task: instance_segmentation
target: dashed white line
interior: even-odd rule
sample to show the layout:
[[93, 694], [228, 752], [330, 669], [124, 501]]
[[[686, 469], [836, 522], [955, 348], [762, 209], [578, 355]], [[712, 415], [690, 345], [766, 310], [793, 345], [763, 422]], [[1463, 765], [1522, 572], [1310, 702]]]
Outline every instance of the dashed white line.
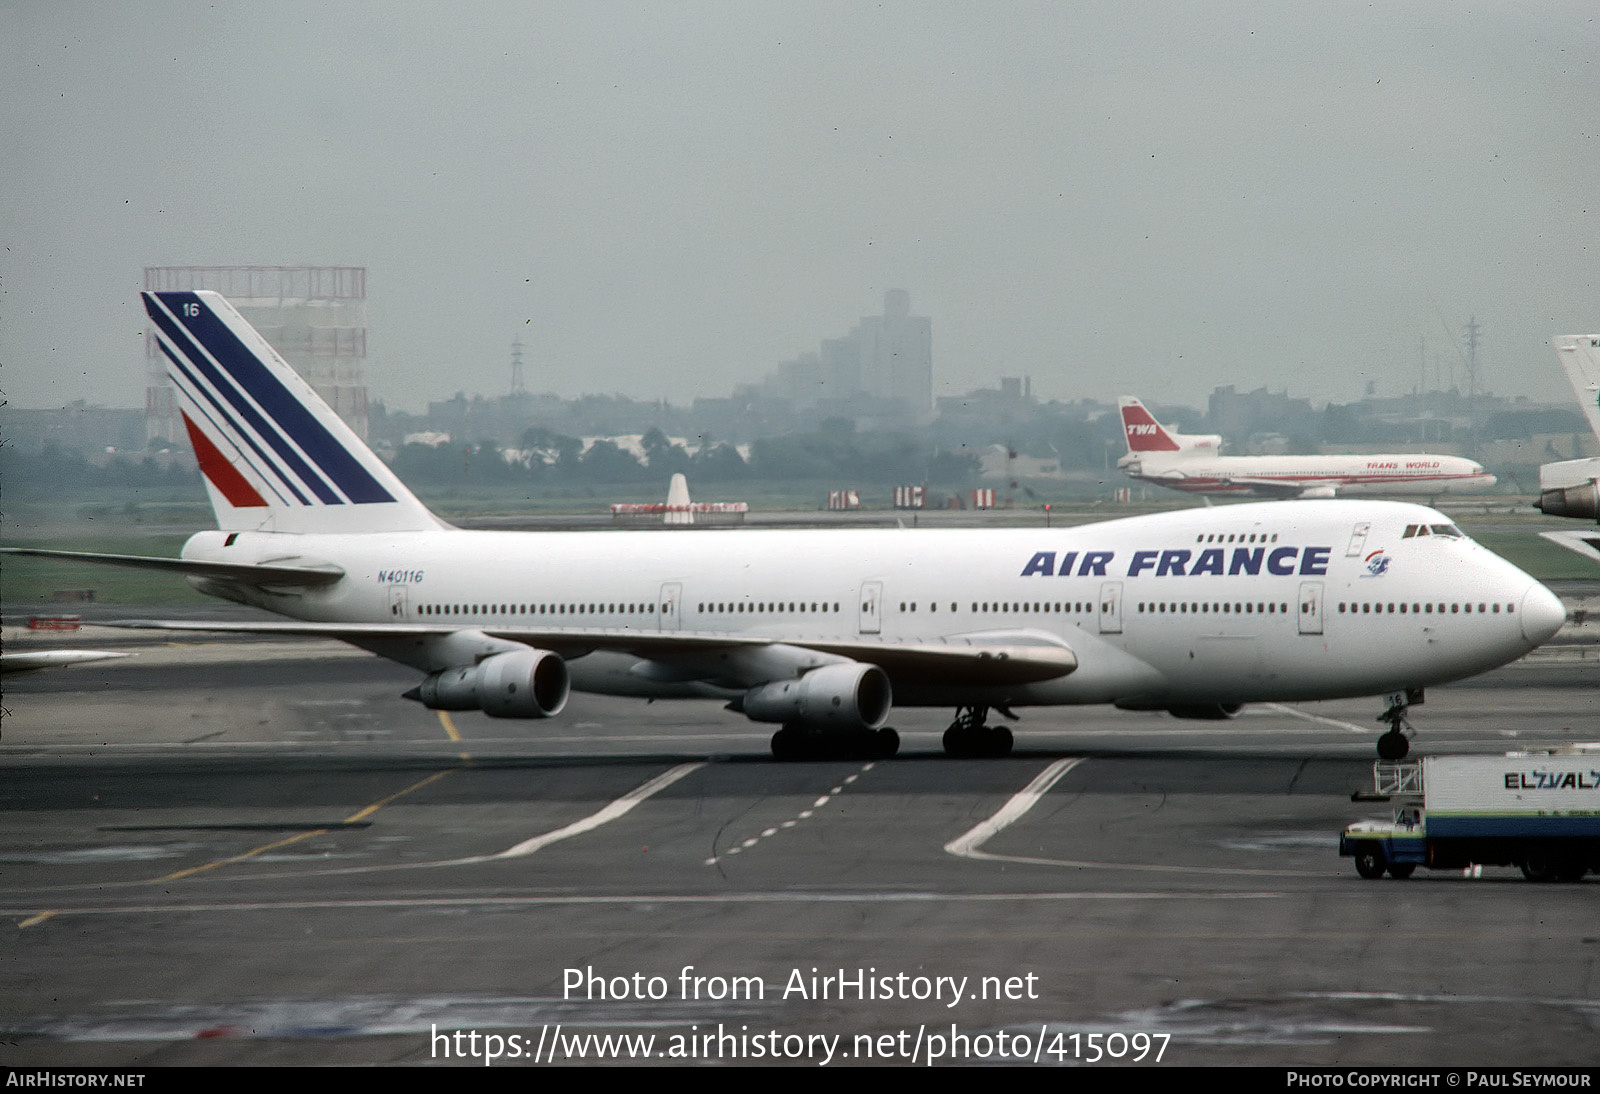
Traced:
[[758, 836], [749, 838], [706, 859], [704, 865], [714, 866], [725, 857], [736, 855], [765, 839], [775, 835], [782, 830], [792, 828], [800, 821], [810, 819], [816, 810], [826, 805], [831, 798], [842, 793], [845, 788], [859, 779], [861, 775], [869, 771], [875, 766], [875, 762], [869, 762], [863, 766], [861, 770], [843, 779], [840, 784], [832, 787], [828, 793], [816, 799], [810, 808], [799, 812], [795, 818], [766, 829]]

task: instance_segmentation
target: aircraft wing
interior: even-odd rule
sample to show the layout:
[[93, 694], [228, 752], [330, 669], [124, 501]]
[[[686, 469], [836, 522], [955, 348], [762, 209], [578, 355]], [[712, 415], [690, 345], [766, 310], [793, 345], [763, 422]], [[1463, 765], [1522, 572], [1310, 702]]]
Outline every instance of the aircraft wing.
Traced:
[[1600, 530], [1583, 532], [1577, 531], [1560, 530], [1540, 532], [1541, 537], [1600, 564]]
[[42, 669], [130, 657], [131, 653], [90, 650], [63, 650], [59, 649], [0, 654], [0, 674], [11, 675], [37, 671]]
[[[1223, 485], [1248, 488], [1255, 495], [1268, 498], [1289, 499], [1300, 497], [1307, 492], [1305, 485], [1299, 482], [1249, 477], [1227, 477], [1220, 480]], [[1329, 494], [1318, 496], [1333, 496]]]
[[850, 639], [738, 636], [691, 632], [645, 632], [623, 629], [550, 630], [518, 627], [467, 628], [421, 624], [276, 622], [202, 622], [159, 620], [131, 620], [99, 624], [126, 628], [330, 638], [358, 645], [389, 639], [443, 637], [462, 630], [553, 651], [569, 659], [600, 650], [630, 654], [645, 660], [681, 666], [677, 679], [713, 678], [721, 674], [715, 666], [717, 652], [779, 647], [815, 651], [879, 666], [895, 681], [920, 684], [988, 684], [1000, 686], [1034, 683], [1067, 675], [1078, 667], [1077, 655], [1063, 640], [1039, 631], [980, 632], [924, 641], [879, 641], [866, 637]]
[[299, 558], [286, 558], [263, 564], [242, 564], [115, 554], [24, 548], [0, 548], [0, 553], [147, 570], [206, 578], [244, 585], [313, 587], [331, 584], [344, 576], [344, 570], [330, 564]]

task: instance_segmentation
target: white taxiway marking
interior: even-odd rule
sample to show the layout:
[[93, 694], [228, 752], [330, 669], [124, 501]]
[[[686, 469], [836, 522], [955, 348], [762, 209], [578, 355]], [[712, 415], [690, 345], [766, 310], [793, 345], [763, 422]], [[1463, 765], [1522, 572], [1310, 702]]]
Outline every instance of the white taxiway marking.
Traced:
[[947, 852], [960, 857], [991, 860], [1005, 858], [980, 851], [981, 845], [1023, 816], [1065, 774], [1083, 761], [1084, 757], [1074, 757], [1056, 761], [1048, 767], [1022, 790], [1015, 795], [995, 814], [945, 846]]
[[531, 854], [559, 841], [590, 831], [624, 815], [640, 803], [679, 780], [704, 766], [704, 761], [679, 765], [629, 792], [590, 816], [559, 829], [524, 841], [496, 854], [452, 860], [439, 865], [467, 864], [521, 857]]
[[980, 860], [1081, 869], [1103, 869], [1192, 874], [1218, 874], [1287, 877], [1324, 877], [1326, 873], [1316, 872], [1264, 869], [1100, 862], [991, 854], [980, 850], [982, 845], [1026, 814], [1057, 781], [1086, 758], [1076, 757], [1055, 761], [992, 816], [945, 846], [945, 850], [953, 855]]
[[[1236, 901], [1281, 899], [1289, 894], [1276, 890], [1233, 891], [1174, 891], [1095, 891], [1039, 893], [863, 892], [765, 892], [734, 894], [648, 894], [503, 897], [450, 897], [290, 901], [190, 902], [166, 904], [138, 903], [61, 908], [51, 916], [300, 911], [325, 910], [400, 910], [446, 908], [487, 909], [572, 906], [701, 905], [993, 903], [1105, 901]], [[0, 907], [0, 918], [27, 915], [31, 910]]]
[[1263, 703], [1264, 707], [1292, 717], [1347, 730], [1358, 734], [1372, 734], [1377, 731], [1371, 726], [1363, 726], [1343, 721], [1310, 714], [1285, 705], [1274, 703]]

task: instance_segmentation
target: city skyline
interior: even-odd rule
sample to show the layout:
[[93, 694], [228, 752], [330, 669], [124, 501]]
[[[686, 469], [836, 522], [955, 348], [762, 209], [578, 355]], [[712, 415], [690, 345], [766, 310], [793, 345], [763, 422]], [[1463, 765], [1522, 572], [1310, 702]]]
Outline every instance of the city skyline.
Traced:
[[18, 406], [138, 402], [143, 382], [139, 271], [158, 265], [360, 265], [370, 269], [368, 378], [373, 397], [413, 410], [445, 390], [502, 390], [512, 341], [522, 341], [529, 390], [623, 392], [640, 399], [722, 395], [809, 351], [898, 287], [939, 327], [933, 398], [1027, 375], [1040, 398], [1109, 400], [1130, 389], [1197, 405], [1216, 386], [1290, 388], [1321, 403], [1410, 390], [1424, 373], [1460, 372], [1461, 327], [1482, 322], [1482, 388], [1556, 403], [1565, 389], [1547, 340], [1600, 326], [1600, 219], [1587, 185], [1600, 128], [1599, 32], [1584, 4], [1490, 5], [1466, 11], [1444, 0], [1362, 9], [1153, 2], [1112, 9], [1024, 2], [997, 14], [971, 4], [631, 5], [480, 3], [469, 19], [440, 20], [420, 3], [215, 4], [177, 0], [140, 10], [82, 2], [42, 5], [0, 0], [0, 129], [11, 152], [0, 164], [0, 388]]

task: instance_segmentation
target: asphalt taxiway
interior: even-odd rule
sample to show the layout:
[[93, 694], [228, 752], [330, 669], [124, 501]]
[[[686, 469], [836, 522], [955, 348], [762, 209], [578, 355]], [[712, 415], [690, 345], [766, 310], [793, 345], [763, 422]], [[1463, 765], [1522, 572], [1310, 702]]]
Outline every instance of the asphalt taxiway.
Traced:
[[[1350, 801], [1370, 780], [1376, 701], [1252, 706], [1233, 722], [1205, 723], [1095, 708], [1024, 711], [1015, 755], [1002, 760], [947, 760], [938, 749], [948, 711], [896, 711], [903, 752], [890, 762], [773, 762], [764, 731], [710, 703], [654, 703], [574, 695], [561, 719], [535, 723], [433, 713], [399, 697], [415, 674], [335, 644], [142, 639], [125, 660], [7, 679], [0, 744], [0, 910], [13, 937], [0, 950], [0, 1064], [424, 1063], [499, 1043], [504, 1067], [606, 1052], [589, 1034], [655, 1037], [610, 1044], [611, 1055], [645, 1052], [651, 1061], [824, 1063], [947, 1062], [1133, 1063], [1213, 1064], [1591, 1064], [1600, 1061], [1600, 877], [1575, 885], [1531, 885], [1509, 868], [1364, 882], [1336, 852], [1339, 829], [1384, 807]], [[1600, 665], [1594, 645], [1553, 647], [1493, 674], [1431, 691], [1413, 715], [1422, 752], [1501, 751], [1600, 741]]]

